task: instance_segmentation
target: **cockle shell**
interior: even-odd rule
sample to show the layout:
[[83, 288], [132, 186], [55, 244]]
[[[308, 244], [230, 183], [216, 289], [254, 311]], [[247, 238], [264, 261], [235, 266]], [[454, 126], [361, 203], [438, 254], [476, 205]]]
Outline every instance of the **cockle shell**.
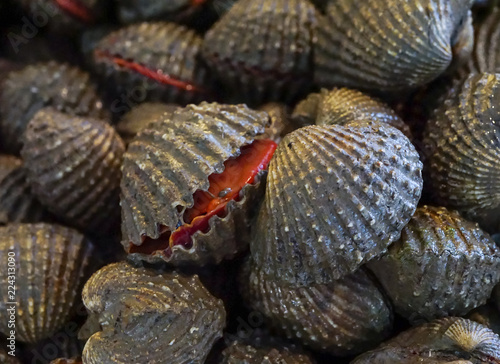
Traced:
[[292, 352], [288, 348], [256, 347], [237, 342], [235, 342], [223, 351], [223, 358], [220, 364], [313, 364], [314, 360], [306, 355]]
[[150, 101], [160, 101], [184, 104], [209, 98], [209, 87], [205, 72], [197, 58], [202, 41], [201, 37], [193, 30], [177, 24], [164, 22], [134, 24], [118, 30], [105, 37], [99, 42], [94, 51], [94, 59], [95, 69], [98, 74], [105, 77], [112, 86], [112, 94], [126, 106], [130, 100], [135, 100], [139, 102]]
[[423, 143], [426, 163], [428, 190], [432, 192], [437, 203], [458, 210], [470, 219], [479, 222], [485, 229], [497, 231], [500, 226], [500, 186], [498, 182], [500, 175], [500, 131], [499, 127], [500, 111], [500, 74], [477, 74], [470, 76], [451, 92], [426, 126]]
[[284, 136], [295, 129], [294, 125], [290, 121], [288, 109], [286, 105], [279, 103], [267, 103], [260, 107], [259, 110], [268, 113], [270, 121], [270, 125], [267, 126], [265, 132], [261, 135], [256, 138], [258, 139], [270, 139], [278, 143], [279, 143]]
[[470, 312], [466, 317], [468, 319], [479, 323], [484, 326], [489, 328], [497, 334], [500, 334], [500, 311], [492, 304], [488, 304], [479, 307]]
[[16, 72], [11, 72], [2, 83], [0, 97], [0, 144], [9, 152], [18, 153], [22, 145], [22, 136], [26, 126], [36, 112], [46, 106], [51, 106], [61, 111], [77, 115], [85, 115], [107, 119], [108, 115], [103, 109], [103, 105], [90, 81], [88, 74], [74, 67], [54, 62], [32, 65]]
[[248, 262], [244, 267], [242, 274], [240, 290], [247, 304], [253, 309], [263, 313], [271, 325], [290, 339], [296, 339], [316, 350], [324, 351], [337, 356], [342, 356], [362, 353], [378, 344], [387, 337], [392, 328], [392, 311], [388, 302], [372, 280], [364, 270], [360, 270], [328, 285], [314, 285], [296, 288], [288, 286], [272, 279], [267, 279], [261, 270], [251, 266]]
[[489, 14], [486, 19], [481, 22], [476, 31], [476, 33], [473, 56], [473, 70], [482, 73], [486, 72], [493, 73], [500, 73], [500, 8], [496, 7], [491, 9]]
[[171, 113], [177, 110], [179, 106], [174, 104], [154, 103], [144, 103], [138, 105], [130, 110], [128, 113], [123, 116], [116, 126], [116, 129], [123, 139], [126, 144], [129, 144], [136, 135], [145, 127], [149, 124], [162, 116], [165, 112]]
[[125, 262], [109, 264], [94, 274], [86, 284], [83, 291], [83, 301], [93, 320], [97, 320], [100, 326], [100, 331], [91, 336], [84, 348], [83, 361], [87, 364], [100, 364], [165, 363], [166, 360], [172, 363], [203, 363], [214, 342], [222, 336], [222, 330], [225, 325], [225, 313], [223, 303], [208, 292], [196, 276], [187, 277], [174, 272], [161, 274], [145, 268], [136, 268]]
[[318, 14], [313, 5], [306, 0], [238, 0], [206, 34], [203, 42], [202, 51], [203, 58], [224, 86], [229, 97], [238, 102], [242, 100], [251, 105], [271, 101], [292, 101], [307, 91], [311, 83], [313, 68], [313, 52]]
[[355, 359], [351, 364], [405, 364], [424, 363], [428, 364], [449, 363], [478, 364], [482, 363], [495, 364], [500, 362], [500, 338], [489, 329], [475, 322], [461, 318], [452, 317], [440, 319], [409, 330], [397, 336], [373, 351], [368, 352]]
[[184, 220], [184, 212], [195, 204], [193, 195], [197, 190], [206, 191], [210, 187], [208, 176], [225, 171], [224, 162], [240, 155], [242, 147], [252, 143], [257, 135], [262, 134], [268, 121], [268, 114], [251, 110], [243, 105], [233, 105], [209, 104], [204, 102], [198, 106], [190, 105], [171, 114], [144, 129], [129, 146], [124, 158], [121, 187], [122, 225], [123, 245], [133, 256], [150, 261], [165, 261], [177, 264], [189, 262], [200, 264], [220, 261], [225, 258], [230, 258], [247, 247], [249, 236], [249, 211], [254, 209], [263, 193], [264, 184], [260, 182], [265, 175], [265, 170], [260, 171], [253, 183], [245, 185], [239, 194], [239, 200], [232, 200], [227, 203], [224, 216], [210, 217], [208, 231], [196, 231], [191, 237], [191, 246], [176, 245], [156, 246], [155, 240], [160, 239], [165, 227], [171, 231], [188, 222]]
[[345, 126], [310, 126], [299, 129], [287, 135], [280, 144], [270, 163], [265, 198], [259, 213], [255, 234], [251, 242], [252, 256], [256, 264], [270, 279], [281, 280], [294, 285], [326, 284], [354, 272], [363, 264], [386, 251], [389, 244], [399, 238], [401, 230], [414, 213], [422, 190], [421, 164], [416, 151], [407, 138], [398, 130], [385, 124], [363, 123], [352, 123]]
[[[1, 273], [0, 298], [1, 317], [0, 330], [3, 334], [7, 334], [11, 331], [8, 327], [9, 317], [7, 309], [12, 306], [9, 302], [17, 302], [16, 309], [16, 339], [20, 341], [34, 343], [51, 335], [68, 320], [83, 283], [91, 268], [90, 259], [93, 252], [92, 244], [75, 230], [57, 225], [40, 224], [13, 224], [0, 228], [0, 258], [5, 263], [0, 268]], [[11, 259], [14, 263], [16, 292], [13, 298], [9, 289], [8, 276]]]
[[331, 90], [323, 89], [318, 93], [312, 93], [295, 107], [292, 116], [293, 121], [299, 125], [344, 125], [354, 121], [370, 121], [386, 123], [402, 131], [404, 135], [411, 139], [411, 133], [410, 129], [398, 115], [387, 105], [381, 101], [356, 90], [345, 88], [336, 88]]
[[40, 110], [29, 123], [26, 129], [22, 154], [26, 171], [34, 193], [39, 200], [52, 212], [69, 223], [81, 229], [97, 234], [112, 230], [114, 223], [119, 222], [119, 196], [120, 170], [124, 148], [122, 140], [111, 126], [103, 121], [87, 117], [78, 117], [62, 113], [50, 108]]
[[411, 220], [403, 229], [400, 239], [389, 247], [388, 253], [379, 259], [371, 261], [368, 265], [375, 274], [394, 304], [396, 312], [411, 321], [422, 319], [428, 320], [451, 315], [464, 315], [469, 311], [485, 303], [490, 296], [494, 286], [500, 281], [500, 250], [488, 234], [482, 231], [477, 224], [465, 220], [456, 212], [437, 207], [424, 206], [418, 208]]
[[361, 2], [354, 2], [350, 0], [328, 1], [326, 8], [326, 17], [320, 19], [318, 27], [318, 43], [315, 49], [315, 79], [318, 84], [326, 86], [345, 86], [363, 90], [392, 91], [411, 89], [430, 82], [447, 70], [453, 60], [459, 62], [468, 58], [473, 45], [473, 33], [470, 9], [474, 0], [419, 0], [402, 2], [398, 0], [369, 0]]

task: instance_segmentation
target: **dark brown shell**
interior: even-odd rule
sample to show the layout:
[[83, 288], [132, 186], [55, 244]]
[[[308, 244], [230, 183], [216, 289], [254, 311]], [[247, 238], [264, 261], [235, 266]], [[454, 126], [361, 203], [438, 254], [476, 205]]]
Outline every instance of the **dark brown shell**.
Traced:
[[411, 133], [410, 129], [398, 115], [386, 104], [359, 91], [345, 88], [336, 88], [332, 90], [323, 89], [318, 93], [312, 93], [295, 107], [292, 118], [297, 125], [309, 125], [313, 124], [320, 125], [345, 125], [351, 122], [358, 121], [370, 121], [386, 123], [398, 129], [411, 140]]
[[203, 42], [202, 53], [204, 59], [225, 87], [227, 95], [231, 101], [244, 101], [249, 104], [260, 104], [267, 101], [279, 101], [290, 102], [307, 92], [311, 83], [313, 68], [313, 52], [318, 14], [312, 4], [305, 0], [238, 0], [206, 34]]
[[465, 220], [456, 212], [443, 208], [424, 206], [419, 207], [410, 221], [403, 230], [400, 239], [390, 247], [386, 255], [369, 263], [369, 267], [376, 275], [394, 304], [396, 312], [411, 321], [424, 319], [429, 321], [439, 317], [464, 315], [474, 308], [486, 303], [494, 287], [500, 280], [500, 250], [488, 234], [482, 231], [477, 224]]
[[500, 186], [497, 182], [500, 178], [500, 131], [499, 127], [500, 113], [500, 75], [492, 74], [479, 74], [470, 76], [452, 91], [427, 124], [424, 135], [424, 151], [426, 158], [426, 174], [429, 192], [433, 193], [435, 199], [439, 204], [458, 210], [471, 220], [479, 222], [484, 228], [497, 231], [500, 226], [499, 212], [500, 206]]
[[328, 1], [326, 8], [326, 17], [321, 19], [318, 28], [318, 42], [315, 51], [315, 79], [318, 84], [326, 86], [345, 86], [364, 90], [385, 91], [393, 91], [411, 89], [430, 82], [446, 71], [454, 59], [459, 62], [468, 58], [473, 46], [473, 32], [470, 9], [474, 0], [419, 0], [402, 3], [398, 0], [368, 0], [361, 2], [346, 0]]
[[314, 363], [313, 359], [304, 354], [295, 353], [286, 348], [270, 348], [272, 347], [265, 348], [255, 347], [251, 345], [247, 345], [235, 342], [223, 351], [223, 358], [220, 364], [312, 364]]
[[452, 317], [434, 321], [406, 331], [374, 350], [366, 353], [355, 359], [351, 364], [413, 364], [420, 363], [431, 364], [450, 363], [495, 364], [500, 362], [500, 338], [489, 329], [475, 322], [461, 318]]
[[225, 325], [225, 313], [223, 303], [211, 295], [200, 282], [197, 276], [186, 277], [174, 272], [159, 274], [155, 271], [143, 268], [135, 268], [124, 262], [109, 265], [96, 272], [85, 285], [82, 296], [84, 303], [94, 320], [100, 324], [99, 331], [90, 337], [84, 349], [83, 360], [86, 364], [145, 363], [152, 364], [169, 362], [176, 363], [203, 363], [214, 342], [222, 336], [222, 330]]
[[387, 338], [392, 328], [392, 311], [388, 302], [372, 280], [363, 269], [328, 285], [317, 285], [295, 288], [265, 277], [262, 271], [247, 263], [244, 268], [242, 276], [240, 290], [247, 304], [253, 309], [263, 313], [271, 325], [290, 339], [296, 339], [316, 350], [324, 351], [337, 356], [358, 354], [372, 348]]
[[21, 166], [22, 165], [22, 161], [18, 158], [14, 156], [8, 155], [4, 155], [0, 154], [0, 182], [8, 175], [14, 170]]
[[493, 73], [500, 73], [500, 8], [495, 7], [491, 9], [489, 14], [485, 20], [483, 20], [476, 31], [474, 50], [472, 60], [473, 58], [473, 69], [478, 72], [482, 73], [486, 72]]
[[39, 200], [52, 212], [72, 225], [95, 234], [111, 231], [119, 220], [119, 197], [120, 169], [125, 146], [113, 128], [106, 122], [88, 117], [79, 117], [61, 113], [49, 107], [38, 112], [27, 126], [22, 153], [25, 168], [34, 193]]
[[291, 124], [287, 106], [283, 104], [279, 103], [267, 103], [259, 108], [259, 110], [268, 113], [270, 121], [270, 125], [266, 127], [264, 134], [257, 137], [257, 139], [270, 139], [278, 143], [279, 143], [284, 136], [294, 130], [296, 128]]
[[293, 285], [326, 284], [356, 271], [362, 264], [385, 252], [389, 244], [399, 238], [401, 230], [414, 213], [422, 190], [421, 164], [416, 151], [407, 138], [398, 130], [386, 124], [360, 123], [343, 126], [310, 126], [299, 129], [287, 135], [279, 145], [269, 166], [265, 199], [258, 216], [255, 235], [251, 242], [251, 253], [256, 264], [271, 279], [286, 281]]
[[[49, 336], [59, 329], [69, 318], [86, 276], [90, 273], [90, 258], [93, 252], [93, 246], [77, 231], [57, 225], [43, 224], [12, 224], [5, 227], [0, 227], [0, 257], [4, 263], [0, 268], [2, 280], [0, 287], [0, 316], [1, 320], [0, 330], [4, 335], [9, 333], [8, 323], [9, 319], [7, 308], [13, 307], [10, 302], [17, 302], [16, 309], [16, 339], [22, 342], [34, 343]], [[9, 258], [15, 262], [15, 278], [16, 292], [15, 297], [10, 297], [8, 279], [8, 267]]]
[[94, 51], [94, 59], [95, 69], [98, 74], [105, 77], [111, 85], [110, 91], [116, 99], [111, 107], [117, 108], [125, 106], [131, 101], [138, 103], [148, 101], [157, 101], [172, 102], [182, 104], [204, 100], [210, 96], [205, 72], [197, 58], [202, 41], [201, 37], [193, 30], [177, 24], [164, 22], [134, 24], [118, 30], [105, 37], [99, 42]]
[[8, 151], [12, 153], [18, 153], [22, 145], [22, 136], [26, 126], [36, 112], [46, 106], [52, 106], [58, 110], [76, 115], [90, 116], [107, 119], [108, 115], [103, 109], [103, 105], [90, 81], [88, 74], [74, 67], [54, 62], [32, 65], [17, 72], [11, 72], [3, 82], [1, 87], [2, 91], [0, 95], [0, 144]]
[[145, 127], [149, 124], [162, 116], [165, 112], [172, 113], [180, 107], [174, 104], [154, 103], [143, 103], [131, 109], [128, 113], [123, 116], [116, 126], [116, 129], [123, 139], [126, 144], [129, 144], [136, 135]]
[[[121, 186], [122, 226], [123, 244], [127, 251], [136, 250], [134, 246], [142, 246], [145, 237], [156, 239], [160, 238], [162, 226], [173, 230], [180, 224], [184, 224], [183, 217], [184, 211], [194, 204], [193, 195], [196, 190], [208, 191], [209, 185], [208, 177], [213, 173], [221, 173], [224, 169], [224, 162], [239, 155], [242, 146], [252, 143], [256, 136], [263, 133], [268, 120], [267, 114], [251, 110], [243, 105], [226, 105], [202, 103], [198, 106], [190, 105], [158, 121], [142, 131], [129, 146], [124, 158], [123, 175]], [[176, 264], [190, 262], [198, 264], [205, 264], [209, 262], [219, 262], [223, 259], [232, 257], [247, 247], [249, 236], [249, 211], [254, 208], [263, 193], [264, 186], [259, 180], [266, 174], [262, 171], [254, 184], [247, 184], [240, 193], [241, 199], [228, 202], [226, 209], [227, 214], [223, 217], [215, 216], [210, 219], [208, 233], [199, 231], [193, 234], [191, 247], [187, 248], [180, 245], [173, 246], [170, 256], [162, 248], [151, 253], [134, 253], [133, 256], [149, 261], [166, 261]]]

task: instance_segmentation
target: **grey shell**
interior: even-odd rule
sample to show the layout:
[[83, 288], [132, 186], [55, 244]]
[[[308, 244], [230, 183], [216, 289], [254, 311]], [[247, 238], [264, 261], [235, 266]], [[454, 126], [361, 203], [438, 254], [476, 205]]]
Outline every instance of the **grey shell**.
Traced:
[[389, 244], [399, 238], [401, 230], [414, 213], [422, 190], [421, 163], [414, 148], [406, 137], [398, 130], [387, 125], [368, 123], [360, 123], [344, 126], [309, 126], [296, 130], [285, 137], [275, 153], [269, 167], [265, 199], [260, 210], [254, 236], [251, 242], [252, 256], [257, 266], [273, 279], [285, 281], [294, 285], [325, 284], [354, 272], [363, 264], [386, 251]]
[[83, 301], [90, 314], [89, 320], [94, 320], [99, 331], [92, 335], [85, 345], [82, 360], [87, 364], [102, 364], [165, 363], [166, 358], [173, 363], [203, 363], [214, 342], [222, 336], [222, 330], [225, 325], [225, 313], [223, 303], [211, 295], [201, 283], [197, 276], [186, 277], [175, 272], [158, 274], [158, 272], [144, 268], [136, 268], [125, 262], [109, 264], [94, 274], [85, 285], [82, 295]]

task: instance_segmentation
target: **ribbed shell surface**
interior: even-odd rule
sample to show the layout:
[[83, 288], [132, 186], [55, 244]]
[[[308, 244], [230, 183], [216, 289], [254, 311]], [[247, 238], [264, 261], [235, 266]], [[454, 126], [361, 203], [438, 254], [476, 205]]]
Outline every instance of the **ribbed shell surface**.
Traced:
[[440, 204], [459, 210], [472, 220], [479, 222], [485, 228], [491, 228], [497, 232], [500, 225], [498, 210], [500, 206], [500, 186], [498, 182], [500, 178], [500, 75], [492, 74], [471, 75], [454, 91], [447, 98], [427, 124], [423, 140], [426, 159], [427, 179], [429, 190]]
[[336, 88], [332, 90], [322, 89], [320, 93], [313, 93], [295, 107], [292, 117], [297, 124], [304, 125], [309, 125], [313, 124], [320, 125], [345, 125], [351, 122], [358, 121], [372, 121], [386, 123], [400, 130], [409, 138], [411, 138], [411, 133], [410, 129], [398, 115], [387, 105], [381, 101], [356, 90], [345, 88]]
[[500, 73], [500, 8], [495, 7], [490, 10], [490, 14], [488, 16], [478, 27], [476, 31], [475, 43], [473, 57], [474, 70], [481, 73], [485, 72], [494, 73]]
[[88, 74], [74, 67], [54, 62], [40, 64], [31, 65], [17, 72], [11, 72], [3, 82], [1, 87], [2, 91], [0, 95], [0, 142], [5, 149], [13, 153], [19, 153], [22, 145], [22, 136], [26, 126], [37, 111], [47, 106], [51, 106], [61, 111], [77, 115], [83, 115], [107, 119], [107, 115], [93, 85], [91, 83]]
[[[175, 23], [161, 22], [150, 22], [131, 25], [113, 32], [101, 40], [97, 45], [94, 51], [94, 61], [97, 73], [108, 78], [112, 85], [112, 90], [117, 96], [128, 95], [135, 95], [139, 101], [159, 101], [184, 103], [199, 101], [207, 98], [206, 80], [205, 72], [200, 65], [197, 58], [202, 41], [201, 37], [193, 30]], [[182, 83], [183, 87], [158, 82], [150, 77], [166, 76], [172, 80]], [[146, 76], [136, 70], [130, 69], [139, 66], [149, 70], [150, 75]], [[128, 67], [123, 67], [116, 63], [114, 57], [133, 64]]]
[[27, 179], [26, 170], [22, 167], [17, 167], [0, 181], [0, 225], [14, 222], [21, 223], [34, 223], [44, 221], [48, 221], [52, 219], [50, 214], [32, 193], [31, 186]]
[[464, 315], [469, 311], [485, 303], [490, 296], [494, 286], [500, 281], [500, 250], [488, 234], [482, 231], [477, 224], [465, 220], [456, 212], [441, 208], [424, 206], [418, 208], [415, 214], [403, 230], [400, 239], [390, 247], [386, 255], [369, 263], [369, 267], [376, 275], [394, 304], [396, 312], [412, 321], [424, 319], [429, 321], [436, 318], [453, 315]]
[[[243, 105], [230, 105], [210, 104], [203, 102], [199, 106], [190, 105], [173, 113], [144, 129], [129, 146], [124, 158], [121, 191], [122, 223], [123, 243], [126, 248], [130, 243], [141, 245], [144, 236], [156, 239], [160, 236], [161, 226], [175, 229], [180, 224], [184, 224], [183, 217], [184, 211], [194, 204], [193, 194], [197, 190], [207, 191], [209, 187], [209, 175], [223, 172], [225, 160], [239, 156], [241, 147], [251, 143], [257, 135], [262, 134], [268, 121], [267, 113], [254, 111]], [[188, 250], [181, 246], [174, 246], [172, 255], [169, 259], [159, 252], [156, 256], [143, 256], [142, 258], [155, 261], [163, 259], [173, 262], [195, 261], [205, 263], [209, 261], [220, 261], [225, 256], [231, 256], [240, 249], [246, 235], [245, 228], [248, 224], [247, 209], [257, 202], [253, 200], [261, 189], [260, 180], [255, 183], [246, 185], [240, 193], [241, 200], [228, 202], [225, 217], [214, 216], [210, 220], [210, 229], [208, 233], [196, 232], [193, 236], [193, 247]]]
[[251, 242], [251, 252], [256, 265], [273, 279], [286, 281], [294, 285], [322, 284], [331, 282], [355, 271], [363, 264], [386, 251], [389, 244], [399, 238], [401, 230], [415, 211], [422, 190], [421, 163], [414, 148], [406, 137], [397, 129], [381, 124], [354, 123], [346, 126], [310, 126], [299, 129], [287, 135], [280, 144], [274, 155], [269, 167], [265, 200], [260, 210], [254, 236]]
[[455, 54], [466, 59], [473, 47], [473, 32], [470, 14], [471, 0], [422, 0], [410, 1], [388, 0], [368, 0], [361, 2], [346, 0], [329, 1], [326, 7], [326, 17], [320, 19], [318, 30], [318, 41], [315, 50], [315, 81], [321, 85], [329, 86], [333, 85], [380, 91], [393, 91], [413, 88], [428, 83], [448, 69]]
[[27, 126], [22, 153], [25, 168], [34, 193], [39, 200], [53, 213], [69, 223], [81, 229], [97, 234], [111, 229], [114, 222], [119, 221], [119, 196], [120, 170], [124, 149], [123, 142], [114, 129], [106, 122], [88, 117], [78, 117], [58, 112], [53, 109], [47, 108], [38, 112]]
[[135, 268], [125, 262], [109, 264], [95, 273], [85, 285], [82, 296], [84, 303], [91, 315], [97, 316], [102, 329], [91, 337], [84, 348], [83, 361], [87, 364], [124, 364], [145, 363], [152, 364], [169, 362], [174, 363], [203, 363], [214, 342], [222, 336], [222, 330], [225, 325], [224, 304], [209, 293], [196, 276], [187, 277], [174, 272], [161, 274], [144, 268]]
[[296, 339], [316, 350], [324, 351], [337, 356], [359, 354], [375, 346], [387, 337], [392, 328], [392, 312], [388, 302], [372, 280], [363, 269], [327, 285], [314, 285], [296, 288], [290, 287], [275, 280], [266, 278], [262, 271], [253, 267], [247, 263], [241, 276], [241, 285], [240, 289], [245, 301], [251, 308], [264, 314], [274, 328], [282, 332], [290, 339]]
[[238, 0], [206, 34], [203, 42], [202, 53], [205, 60], [231, 94], [238, 93], [240, 97], [248, 103], [255, 104], [265, 101], [290, 101], [305, 91], [311, 83], [313, 67], [313, 50], [316, 37], [317, 12], [312, 4], [305, 0]]
[[470, 312], [466, 317], [468, 319], [480, 323], [480, 324], [489, 328], [497, 334], [500, 334], [500, 312], [494, 304], [490, 303], [491, 304], [484, 305], [477, 308]]
[[223, 351], [223, 358], [220, 364], [311, 364], [315, 362], [311, 358], [304, 354], [299, 354], [291, 352], [288, 348], [257, 348], [250, 345], [246, 345], [241, 343], [235, 342]]
[[428, 323], [404, 332], [372, 351], [366, 353], [354, 360], [351, 364], [408, 364], [423, 363], [427, 364], [450, 363], [495, 364], [500, 362], [500, 337], [489, 329], [475, 322], [463, 318], [449, 317]]
[[12, 307], [7, 303], [12, 302], [8, 288], [8, 278], [9, 258], [13, 258], [15, 269], [16, 301], [16, 337], [18, 341], [34, 343], [51, 335], [69, 319], [74, 305], [90, 268], [90, 258], [93, 251], [92, 245], [79, 233], [75, 230], [56, 225], [44, 224], [12, 224], [5, 227], [0, 227], [0, 257], [5, 264], [1, 265], [2, 280], [0, 290], [0, 298], [1, 317], [0, 330], [3, 334], [8, 334], [11, 330], [7, 327], [9, 319], [7, 308]]

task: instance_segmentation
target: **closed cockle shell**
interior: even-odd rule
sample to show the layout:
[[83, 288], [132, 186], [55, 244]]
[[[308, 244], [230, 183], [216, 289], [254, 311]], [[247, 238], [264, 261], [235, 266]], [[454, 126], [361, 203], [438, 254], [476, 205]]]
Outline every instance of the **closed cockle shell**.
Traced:
[[398, 130], [388, 125], [362, 122], [345, 125], [308, 126], [290, 133], [282, 140], [269, 166], [265, 199], [260, 210], [254, 236], [251, 242], [251, 251], [255, 264], [271, 279], [286, 281], [293, 285], [326, 284], [356, 271], [361, 265], [385, 252], [390, 243], [399, 238], [401, 230], [414, 213], [422, 190], [421, 164], [418, 154], [407, 138]]
[[316, 350], [324, 351], [337, 356], [358, 354], [374, 347], [386, 338], [392, 329], [392, 312], [388, 302], [372, 280], [364, 270], [360, 270], [328, 285], [315, 285], [295, 288], [271, 279], [267, 279], [260, 269], [253, 267], [249, 261], [244, 267], [241, 277], [240, 291], [245, 299], [245, 303], [255, 310], [264, 314], [272, 327], [284, 333], [285, 337], [298, 340]]
[[318, 93], [312, 93], [295, 107], [292, 118], [297, 125], [309, 125], [313, 124], [320, 125], [343, 125], [355, 121], [370, 121], [386, 123], [402, 131], [404, 135], [411, 139], [411, 133], [410, 129], [398, 115], [386, 104], [359, 91], [345, 88], [336, 88], [332, 90], [323, 89]]
[[234, 342], [227, 348], [223, 352], [223, 358], [220, 364], [313, 364], [314, 360], [305, 354], [295, 353], [286, 347], [281, 348], [267, 347], [256, 347], [251, 345], [247, 345], [238, 342]]
[[174, 363], [203, 363], [214, 342], [222, 336], [222, 330], [225, 325], [225, 313], [223, 303], [209, 293], [196, 276], [187, 277], [174, 272], [160, 274], [156, 271], [143, 268], [136, 268], [125, 262], [109, 264], [94, 274], [86, 284], [83, 291], [83, 301], [91, 316], [88, 320], [98, 320], [97, 332], [90, 337], [84, 348], [83, 361], [87, 364], [145, 363], [152, 364], [169, 362]]
[[452, 363], [471, 364], [480, 363], [495, 364], [500, 362], [500, 338], [488, 328], [470, 320], [454, 317], [449, 317], [428, 323], [404, 332], [372, 351], [365, 353], [354, 360], [351, 364], [409, 364], [422, 363], [429, 364]]
[[209, 262], [217, 263], [226, 258], [230, 258], [248, 247], [250, 216], [263, 193], [264, 183], [260, 182], [266, 173], [267, 165], [276, 147], [275, 143], [269, 140], [255, 140], [256, 136], [262, 134], [268, 121], [268, 114], [251, 110], [243, 105], [232, 105], [210, 104], [203, 102], [199, 106], [190, 105], [164, 117], [141, 131], [129, 146], [124, 158], [121, 186], [122, 230], [122, 243], [131, 256], [153, 262], [164, 260], [175, 264], [188, 263], [205, 264]]
[[54, 62], [31, 65], [17, 72], [11, 72], [2, 83], [0, 97], [0, 143], [8, 152], [17, 153], [21, 150], [23, 133], [26, 126], [36, 112], [46, 106], [51, 106], [61, 111], [77, 115], [87, 115], [106, 119], [108, 117], [94, 87], [90, 82], [88, 74], [74, 67]]
[[498, 182], [500, 177], [500, 131], [499, 127], [500, 111], [500, 74], [477, 74], [470, 76], [451, 92], [426, 125], [423, 142], [426, 161], [426, 187], [434, 195], [435, 201], [441, 205], [455, 209], [471, 220], [479, 222], [484, 229], [496, 231], [500, 228], [500, 186]]
[[260, 135], [257, 139], [270, 139], [278, 143], [279, 143], [284, 136], [295, 129], [290, 120], [288, 109], [286, 105], [279, 103], [267, 103], [260, 107], [259, 110], [268, 113], [270, 121], [270, 125], [267, 126], [264, 134]]
[[[8, 326], [10, 315], [8, 309], [14, 306], [10, 302], [18, 302], [15, 306], [16, 339], [23, 342], [34, 343], [51, 335], [63, 325], [69, 319], [83, 283], [91, 268], [90, 259], [93, 249], [91, 243], [75, 230], [57, 225], [38, 223], [40, 224], [12, 224], [0, 228], [0, 259], [6, 263], [0, 266], [2, 281], [0, 287], [0, 331], [4, 334], [9, 335], [10, 330]], [[13, 273], [7, 269], [15, 267], [15, 296], [9, 289], [8, 279]]]
[[29, 123], [25, 133], [22, 153], [25, 168], [35, 196], [52, 212], [70, 224], [94, 234], [106, 233], [114, 228], [119, 220], [119, 196], [120, 170], [124, 148], [122, 140], [111, 126], [105, 122], [97, 119], [67, 115], [50, 108], [40, 110]]
[[206, 34], [203, 42], [202, 53], [204, 59], [224, 86], [228, 97], [238, 102], [243, 101], [251, 105], [269, 101], [291, 102], [308, 90], [311, 83], [313, 68], [313, 52], [318, 14], [313, 5], [306, 0], [238, 0]]
[[379, 259], [371, 261], [368, 266], [375, 274], [394, 304], [396, 312], [411, 321], [423, 319], [429, 321], [443, 316], [464, 315], [474, 308], [486, 303], [494, 287], [500, 280], [500, 250], [488, 234], [482, 231], [477, 224], [465, 220], [456, 212], [438, 207], [423, 206], [418, 208], [411, 220], [403, 229], [400, 239], [389, 247], [388, 253]]
[[134, 137], [145, 127], [150, 123], [161, 117], [166, 112], [170, 113], [175, 111], [180, 107], [174, 104], [154, 103], [144, 103], [138, 105], [130, 110], [127, 114], [125, 114], [117, 124], [116, 129], [126, 144], [129, 144]]
[[457, 63], [467, 59], [473, 47], [473, 33], [470, 9], [473, 0], [419, 0], [402, 2], [398, 0], [369, 0], [361, 2], [354, 2], [350, 0], [328, 1], [326, 8], [326, 17], [321, 18], [318, 27], [318, 41], [315, 50], [315, 79], [318, 84], [326, 86], [345, 86], [364, 90], [385, 91], [395, 91], [411, 89], [430, 82], [447, 70], [453, 60]]
[[111, 33], [100, 41], [94, 51], [94, 63], [96, 72], [107, 79], [107, 83], [111, 85], [110, 91], [116, 99], [112, 107], [116, 108], [125, 107], [131, 102], [160, 101], [184, 104], [203, 100], [209, 98], [209, 91], [205, 72], [198, 60], [198, 54], [203, 39], [193, 30], [177, 24], [164, 22], [134, 24]]

